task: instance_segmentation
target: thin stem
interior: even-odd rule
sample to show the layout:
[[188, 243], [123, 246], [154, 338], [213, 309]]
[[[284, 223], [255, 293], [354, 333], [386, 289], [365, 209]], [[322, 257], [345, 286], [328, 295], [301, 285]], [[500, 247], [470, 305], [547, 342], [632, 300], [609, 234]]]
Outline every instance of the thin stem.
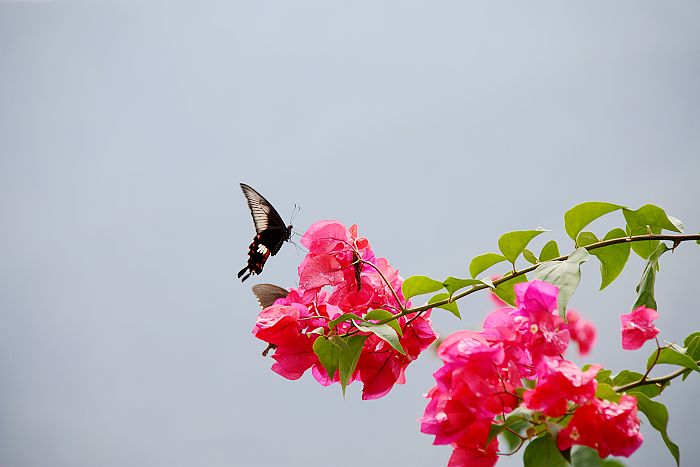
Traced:
[[[396, 292], [389, 282], [378, 267], [372, 263], [363, 259], [359, 258], [359, 261], [372, 267], [380, 276], [386, 284], [391, 291], [393, 296], [403, 313], [405, 310], [405, 308], [398, 296]], [[392, 318], [388, 320], [390, 321], [396, 318]], [[397, 317], [402, 315], [394, 315]]]
[[652, 363], [647, 370], [641, 379], [641, 381], [645, 381], [655, 365], [656, 365], [660, 356], [662, 349], [659, 342], [658, 338], [655, 338], [655, 339], [657, 346], [657, 351], [656, 349], [655, 357]]
[[[617, 244], [653, 240], [669, 240], [674, 242], [674, 244], [686, 241], [700, 240], [700, 234], [680, 235], [654, 234], [641, 235], [611, 239], [598, 242], [582, 247], [589, 251]], [[394, 316], [396, 318], [408, 314], [426, 310], [432, 308], [439, 307], [456, 301], [477, 291], [489, 288], [487, 285], [477, 285], [465, 291], [445, 299], [421, 306], [405, 310], [402, 314]], [[538, 263], [527, 268], [515, 272], [505, 277], [493, 281], [494, 287], [517, 277], [533, 271], [543, 263]], [[548, 261], [564, 261], [568, 259], [570, 255], [564, 255]]]
[[[614, 390], [619, 393], [624, 392], [637, 387], [649, 385], [662, 385], [691, 370], [687, 368], [682, 368], [667, 375], [661, 377], [645, 379], [641, 379], [638, 381], [632, 382], [622, 386], [615, 387]], [[700, 365], [700, 359], [695, 362]]]

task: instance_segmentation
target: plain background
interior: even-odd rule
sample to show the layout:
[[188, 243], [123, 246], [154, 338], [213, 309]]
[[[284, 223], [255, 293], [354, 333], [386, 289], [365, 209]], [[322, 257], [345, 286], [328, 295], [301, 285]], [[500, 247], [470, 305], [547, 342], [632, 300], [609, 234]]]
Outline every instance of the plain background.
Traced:
[[[267, 264], [263, 275], [241, 284], [234, 275], [243, 265], [254, 230], [238, 182], [254, 185], [288, 218], [295, 203], [302, 208], [294, 223], [299, 232], [320, 218], [358, 224], [376, 252], [408, 275], [465, 276], [469, 258], [494, 249], [501, 232], [542, 226], [553, 231], [535, 241], [536, 249], [552, 237], [571, 250], [563, 232], [563, 211], [584, 200], [604, 200], [636, 207], [652, 201], [686, 222], [689, 232], [700, 231], [699, 149], [700, 145], [700, 4], [696, 2], [363, 2], [17, 2], [0, 2], [0, 467], [10, 467], [415, 466], [445, 465], [451, 449], [431, 446], [432, 438], [417, 431], [438, 358], [428, 352], [408, 369], [408, 383], [378, 401], [361, 402], [357, 386], [343, 400], [339, 387], [323, 388], [308, 375], [292, 383], [271, 372], [251, 331], [258, 310], [249, 286], [263, 281], [293, 287], [302, 254], [289, 244]], [[570, 305], [598, 324], [599, 342], [588, 360], [613, 369], [640, 368], [653, 346], [632, 353], [620, 349], [619, 315], [629, 311], [643, 262], [634, 256], [620, 279], [600, 294], [596, 260], [584, 265], [584, 278]], [[689, 243], [663, 257], [657, 291], [663, 340], [678, 341], [700, 327], [697, 302], [700, 247]], [[698, 375], [663, 394], [671, 414], [670, 431], [689, 467], [700, 455], [697, 431]], [[461, 301], [462, 322], [443, 311], [434, 312], [434, 327], [441, 333], [478, 326], [491, 305], [484, 294]], [[645, 444], [627, 465], [664, 467], [673, 463], [657, 433], [644, 423]], [[592, 226], [601, 235], [621, 218]]]

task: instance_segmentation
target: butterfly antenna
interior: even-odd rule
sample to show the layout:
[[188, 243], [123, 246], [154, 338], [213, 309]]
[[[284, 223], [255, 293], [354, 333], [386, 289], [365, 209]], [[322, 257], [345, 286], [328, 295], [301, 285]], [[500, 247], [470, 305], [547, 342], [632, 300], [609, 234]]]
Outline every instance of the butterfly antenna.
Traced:
[[293, 221], [296, 216], [300, 211], [301, 208], [295, 203], [294, 206], [292, 213], [290, 217], [290, 221], [289, 223], [290, 225], [293, 224]]

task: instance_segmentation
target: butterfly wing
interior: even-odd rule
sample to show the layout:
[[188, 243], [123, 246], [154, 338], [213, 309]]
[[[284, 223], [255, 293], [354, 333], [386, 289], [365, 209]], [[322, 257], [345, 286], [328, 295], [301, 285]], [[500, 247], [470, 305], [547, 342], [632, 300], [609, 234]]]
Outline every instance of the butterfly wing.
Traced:
[[273, 304], [277, 299], [286, 297], [290, 291], [272, 284], [259, 284], [252, 287], [252, 290], [258, 301], [261, 308], [265, 309]]
[[[277, 299], [286, 297], [288, 295], [289, 291], [281, 287], [271, 284], [259, 284], [252, 287], [252, 290], [258, 301], [261, 308], [264, 309], [272, 305]], [[269, 351], [275, 349], [276, 345], [270, 343], [262, 353], [262, 357], [266, 357]]]
[[246, 198], [253, 220], [256, 231], [259, 234], [268, 229], [275, 229], [288, 230], [284, 222], [276, 210], [264, 197], [251, 187], [243, 183], [239, 184]]

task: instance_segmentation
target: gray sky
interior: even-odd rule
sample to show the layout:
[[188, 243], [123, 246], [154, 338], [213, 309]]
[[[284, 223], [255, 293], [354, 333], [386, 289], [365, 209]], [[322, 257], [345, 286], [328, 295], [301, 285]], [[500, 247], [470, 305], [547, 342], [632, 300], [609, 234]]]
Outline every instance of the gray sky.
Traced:
[[[295, 203], [303, 207], [294, 224], [301, 231], [316, 220], [333, 218], [360, 225], [360, 233], [404, 275], [465, 276], [468, 258], [496, 248], [496, 239], [504, 231], [542, 226], [554, 230], [548, 237], [564, 241], [562, 212], [580, 201], [606, 200], [636, 207], [653, 201], [685, 221], [689, 231], [699, 231], [700, 4], [696, 2], [588, 2], [574, 6], [556, 2], [283, 2], [0, 2], [0, 317], [0, 375], [0, 464], [4, 467], [116, 467], [445, 465], [450, 452], [417, 429], [438, 359], [426, 354], [408, 369], [408, 382], [378, 401], [363, 402], [354, 385], [344, 401], [338, 387], [323, 388], [308, 375], [293, 383], [271, 372], [251, 331], [258, 310], [249, 286], [259, 281], [293, 286], [301, 254], [287, 244], [261, 275], [242, 285], [234, 276], [242, 266], [254, 230], [238, 182], [256, 186], [287, 219]], [[635, 257], [621, 279], [600, 295], [596, 261], [589, 262], [572, 305], [598, 324], [599, 343], [589, 360], [610, 368], [641, 367], [652, 347], [635, 352], [621, 351], [618, 314], [629, 311], [642, 263]], [[663, 259], [658, 285], [661, 337], [675, 341], [700, 328], [695, 297], [700, 248], [688, 244]], [[664, 394], [671, 413], [670, 433], [686, 460], [700, 457], [695, 424], [698, 375]], [[484, 295], [461, 302], [462, 322], [439, 310], [433, 322], [441, 333], [479, 325], [490, 305]], [[673, 463], [656, 433], [645, 425], [645, 443], [629, 466], [659, 466]]]

